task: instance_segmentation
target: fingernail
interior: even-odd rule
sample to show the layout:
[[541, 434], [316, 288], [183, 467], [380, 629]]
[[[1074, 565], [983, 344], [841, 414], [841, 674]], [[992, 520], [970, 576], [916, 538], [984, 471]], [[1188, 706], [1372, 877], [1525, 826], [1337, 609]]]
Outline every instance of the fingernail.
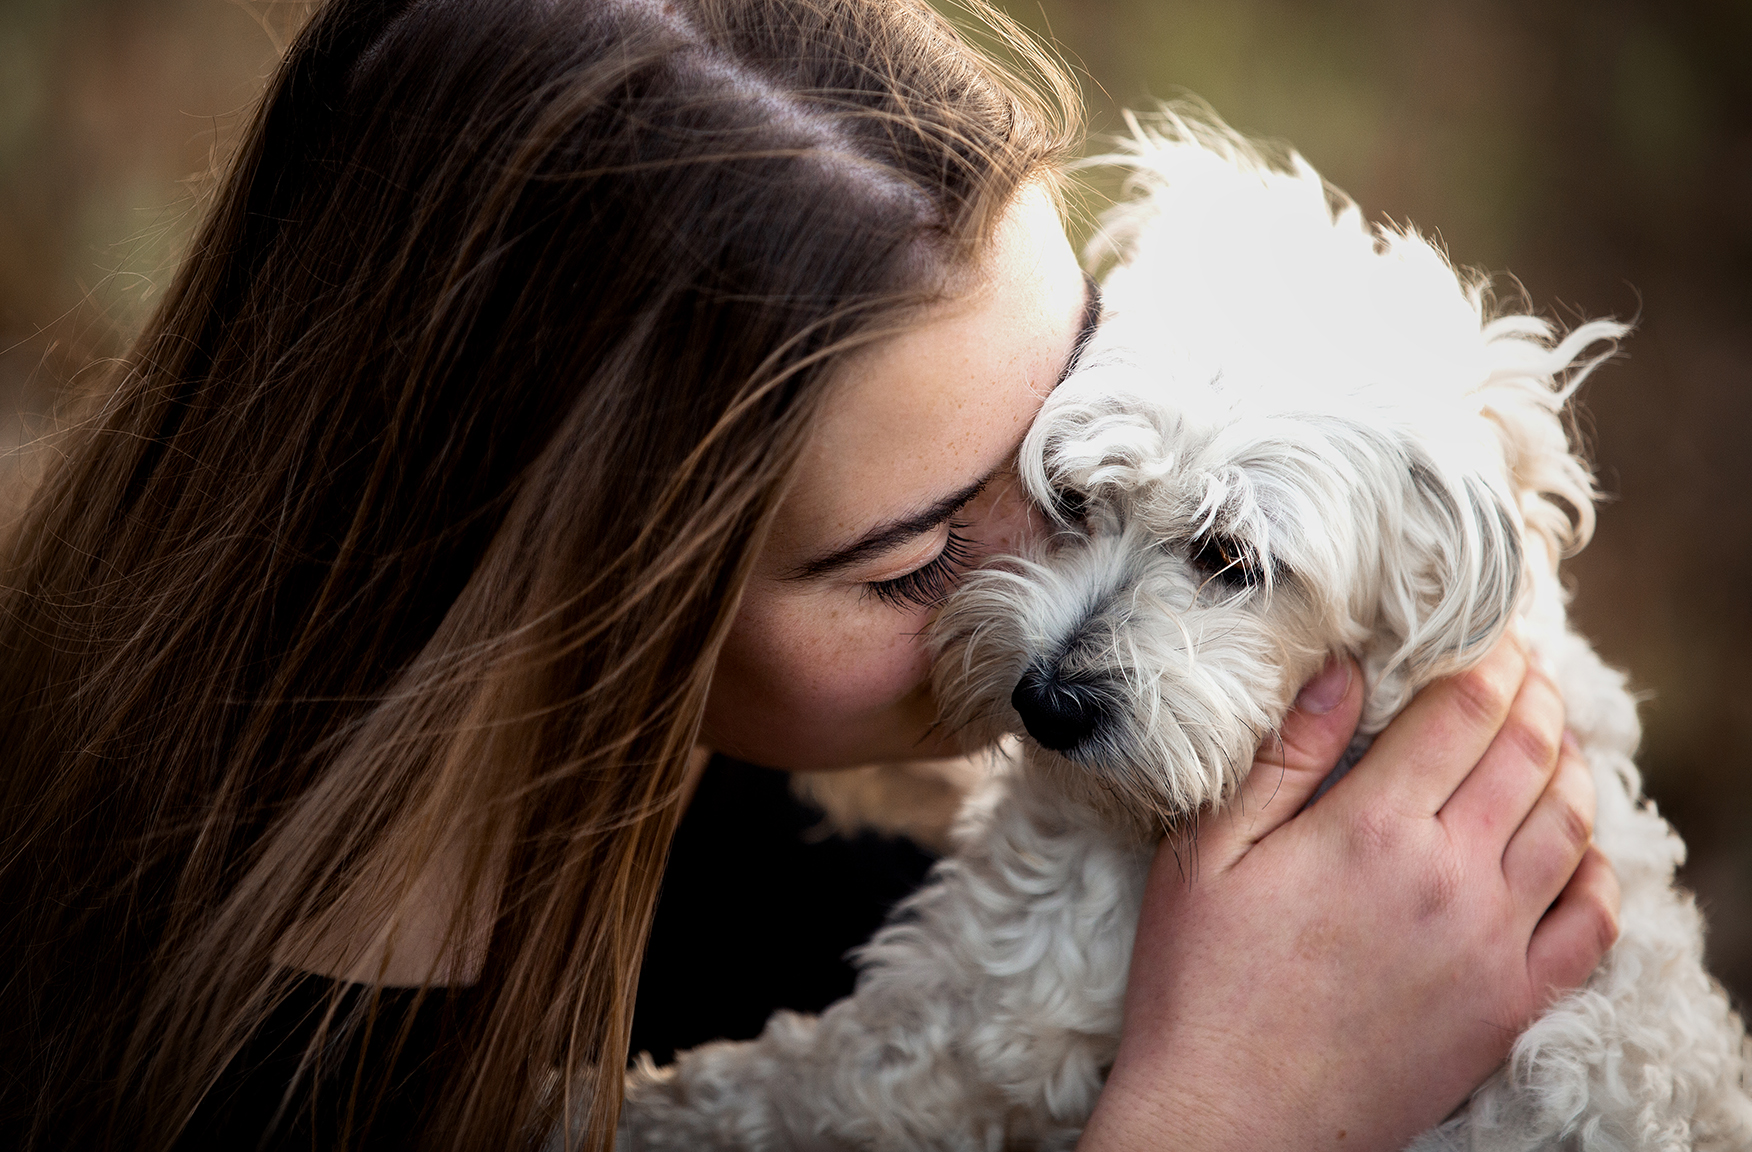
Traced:
[[1351, 673], [1349, 663], [1330, 656], [1327, 664], [1320, 674], [1302, 688], [1295, 701], [1296, 710], [1313, 715], [1324, 715], [1333, 710], [1346, 697], [1350, 685]]

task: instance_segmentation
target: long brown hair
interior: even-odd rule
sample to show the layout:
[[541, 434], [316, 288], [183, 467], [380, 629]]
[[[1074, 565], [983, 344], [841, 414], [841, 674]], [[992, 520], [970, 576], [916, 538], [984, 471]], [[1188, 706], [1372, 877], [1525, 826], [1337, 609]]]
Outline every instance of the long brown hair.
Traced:
[[[592, 1147], [611, 1142], [638, 965], [712, 668], [752, 560], [838, 362], [950, 289], [1019, 185], [1073, 146], [1075, 96], [1060, 72], [999, 17], [977, 10], [1025, 63], [1002, 65], [917, 0], [335, 0], [309, 24], [284, 60], [170, 292], [0, 552], [0, 980], [0, 1122], [27, 1147], [171, 1146], [223, 1069], [288, 993], [287, 943], [338, 908], [369, 910], [391, 939], [414, 882], [448, 844], [468, 847], [452, 944], [481, 900], [494, 912], [485, 968], [451, 1040], [461, 1055], [423, 1130], [428, 1147], [527, 1146], [564, 1113]], [[364, 1116], [380, 1085], [352, 1080]]]

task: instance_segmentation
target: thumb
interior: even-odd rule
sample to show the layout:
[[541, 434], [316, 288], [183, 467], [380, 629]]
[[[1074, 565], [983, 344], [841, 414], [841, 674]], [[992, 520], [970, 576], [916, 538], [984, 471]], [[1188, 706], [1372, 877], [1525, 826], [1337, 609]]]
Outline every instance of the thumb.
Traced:
[[1354, 735], [1362, 708], [1363, 679], [1355, 662], [1346, 656], [1333, 656], [1318, 675], [1304, 686], [1278, 731], [1267, 737], [1258, 750], [1248, 775], [1230, 809], [1234, 816], [1225, 830], [1229, 843], [1218, 849], [1232, 861], [1301, 810], [1336, 765]]

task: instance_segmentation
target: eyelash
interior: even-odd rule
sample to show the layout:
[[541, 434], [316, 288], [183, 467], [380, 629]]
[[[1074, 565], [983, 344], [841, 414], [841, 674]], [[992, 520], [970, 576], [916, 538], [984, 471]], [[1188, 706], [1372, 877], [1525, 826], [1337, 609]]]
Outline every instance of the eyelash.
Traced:
[[951, 523], [945, 545], [936, 558], [910, 573], [888, 580], [865, 583], [866, 592], [895, 609], [919, 608], [926, 609], [938, 607], [954, 588], [971, 556], [971, 542], [958, 532], [967, 525]]

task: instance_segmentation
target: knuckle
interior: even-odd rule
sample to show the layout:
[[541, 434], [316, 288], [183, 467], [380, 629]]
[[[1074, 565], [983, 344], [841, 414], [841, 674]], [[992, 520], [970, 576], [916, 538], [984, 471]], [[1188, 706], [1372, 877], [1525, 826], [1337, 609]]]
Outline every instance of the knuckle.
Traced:
[[1457, 706], [1468, 720], [1482, 727], [1495, 728], [1508, 711], [1512, 701], [1510, 691], [1501, 678], [1486, 667], [1480, 666], [1459, 675], [1452, 681], [1453, 695]]
[[1598, 848], [1590, 848], [1582, 866], [1589, 868], [1588, 903], [1595, 920], [1602, 954], [1616, 943], [1621, 933], [1621, 890], [1616, 871]]
[[1462, 871], [1457, 862], [1444, 859], [1437, 859], [1424, 869], [1416, 889], [1417, 897], [1416, 909], [1420, 918], [1432, 918], [1446, 912], [1459, 902], [1463, 887]]
[[1506, 743], [1509, 749], [1529, 763], [1547, 769], [1556, 762], [1561, 748], [1561, 737], [1558, 732], [1520, 717], [1511, 717], [1510, 721], [1501, 729], [1498, 738]]
[[1348, 827], [1351, 852], [1382, 884], [1381, 896], [1406, 909], [1419, 921], [1442, 917], [1461, 905], [1466, 891], [1466, 869], [1464, 860], [1417, 834], [1416, 824], [1387, 807], [1366, 807], [1352, 814]]
[[1407, 831], [1402, 820], [1391, 810], [1381, 805], [1367, 805], [1354, 812], [1349, 823], [1349, 836], [1353, 849], [1367, 860], [1395, 856], [1404, 844]]
[[1592, 836], [1594, 818], [1593, 807], [1580, 797], [1565, 793], [1557, 795], [1552, 806], [1552, 816], [1565, 843], [1573, 849], [1579, 849], [1588, 844]]
[[1621, 933], [1621, 924], [1617, 908], [1603, 899], [1596, 902], [1593, 908], [1596, 924], [1596, 939], [1599, 955], [1603, 955], [1615, 945]]

